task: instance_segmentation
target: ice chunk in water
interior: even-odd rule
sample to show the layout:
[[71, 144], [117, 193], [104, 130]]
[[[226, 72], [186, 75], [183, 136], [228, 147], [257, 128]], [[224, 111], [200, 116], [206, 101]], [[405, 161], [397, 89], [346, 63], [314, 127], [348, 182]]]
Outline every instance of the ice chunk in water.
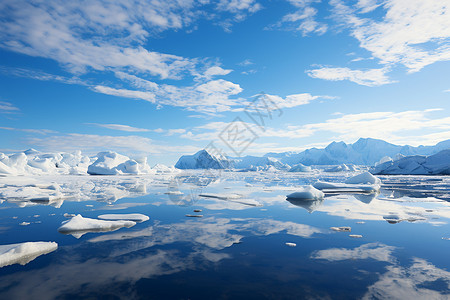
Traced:
[[0, 268], [6, 266], [14, 264], [18, 264], [25, 265], [39, 256], [49, 253], [56, 250], [58, 246], [56, 242], [24, 242], [26, 243], [21, 243], [5, 245], [0, 245]]

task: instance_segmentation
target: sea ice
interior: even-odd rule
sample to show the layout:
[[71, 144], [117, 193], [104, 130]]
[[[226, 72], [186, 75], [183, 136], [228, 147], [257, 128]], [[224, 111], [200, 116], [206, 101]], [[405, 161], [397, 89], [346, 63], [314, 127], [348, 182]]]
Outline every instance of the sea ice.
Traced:
[[104, 232], [117, 230], [124, 227], [128, 228], [137, 224], [133, 221], [122, 221], [124, 220], [116, 221], [109, 221], [87, 218], [85, 218], [78, 214], [78, 215], [67, 221], [64, 221], [62, 226], [58, 228], [58, 232], [65, 234], [71, 234], [77, 238], [81, 237], [84, 234], [90, 232]]
[[298, 245], [296, 243], [288, 242], [287, 242], [284, 244], [290, 247], [295, 247]]
[[143, 222], [149, 220], [149, 217], [145, 215], [136, 213], [134, 214], [109, 214], [99, 215], [98, 217], [99, 219], [110, 220], [125, 220], [139, 222]]
[[39, 256], [49, 253], [56, 250], [58, 246], [56, 242], [24, 242], [26, 243], [21, 243], [5, 245], [0, 245], [0, 268], [6, 266], [19, 263], [17, 264], [25, 265]]
[[351, 232], [351, 227], [343, 226], [341, 227], [330, 227], [331, 230], [341, 232]]
[[298, 191], [295, 192], [288, 195], [287, 194], [287, 198], [295, 199], [314, 200], [323, 199], [324, 197], [324, 193], [310, 185], [306, 186], [298, 187]]
[[309, 166], [306, 166], [300, 163], [293, 166], [289, 169], [289, 172], [311, 172], [312, 170], [313, 169]]

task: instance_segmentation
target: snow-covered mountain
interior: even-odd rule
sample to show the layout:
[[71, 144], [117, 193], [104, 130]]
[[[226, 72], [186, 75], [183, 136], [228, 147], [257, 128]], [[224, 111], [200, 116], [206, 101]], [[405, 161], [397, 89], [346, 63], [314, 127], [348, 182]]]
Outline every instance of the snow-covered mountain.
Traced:
[[175, 168], [182, 169], [222, 169], [231, 167], [231, 162], [226, 158], [216, 156], [212, 154], [205, 150], [201, 150], [193, 155], [185, 155], [181, 156], [175, 166]]
[[333, 142], [323, 149], [311, 148], [299, 153], [290, 152], [278, 153], [268, 153], [263, 156], [276, 158], [283, 163], [293, 165], [300, 163], [307, 165], [334, 165], [345, 164], [368, 165], [374, 165], [383, 158], [388, 157], [392, 158], [401, 156], [422, 155], [432, 155], [442, 150], [450, 148], [450, 140], [443, 141], [433, 146], [421, 146], [415, 147], [407, 145], [403, 146], [392, 144], [382, 140], [367, 138], [361, 138], [353, 144], [347, 144], [344, 142]]
[[428, 157], [419, 155], [405, 157], [396, 161], [390, 161], [380, 164], [373, 168], [372, 172], [375, 174], [386, 175], [450, 175], [450, 149], [446, 149]]

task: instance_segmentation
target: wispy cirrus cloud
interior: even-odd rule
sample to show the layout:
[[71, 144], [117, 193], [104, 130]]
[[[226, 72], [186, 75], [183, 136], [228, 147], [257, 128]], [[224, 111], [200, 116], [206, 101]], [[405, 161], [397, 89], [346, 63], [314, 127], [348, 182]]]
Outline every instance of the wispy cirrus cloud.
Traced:
[[[409, 69], [409, 72], [417, 72], [426, 66], [439, 61], [450, 61], [450, 7], [447, 0], [424, 1], [418, 0], [409, 1], [407, 6], [403, 0], [369, 1], [359, 1], [353, 6], [341, 0], [331, 0], [330, 3], [333, 7], [333, 14], [336, 21], [350, 30], [351, 35], [359, 41], [360, 47], [368, 51], [384, 65], [402, 65]], [[383, 17], [380, 19], [366, 14], [378, 8], [383, 10]]]
[[348, 68], [336, 67], [324, 67], [316, 69], [307, 70], [307, 75], [313, 78], [317, 78], [332, 81], [339, 81], [348, 80], [357, 84], [371, 87], [383, 85], [396, 82], [393, 81], [385, 74], [389, 72], [389, 69], [384, 68], [376, 69], [356, 70]]
[[4, 127], [0, 127], [0, 130], [15, 131], [24, 132], [29, 133], [46, 135], [48, 134], [57, 133], [57, 131], [46, 129], [32, 129], [22, 128]]
[[150, 130], [151, 129], [138, 128], [127, 125], [119, 124], [108, 124], [90, 123], [85, 123], [88, 125], [93, 125], [99, 127], [104, 128], [121, 131], [130, 132], [149, 132]]
[[19, 110], [19, 108], [18, 108], [11, 103], [9, 102], [4, 101], [0, 101], [0, 113], [6, 114], [17, 113]]
[[275, 24], [271, 25], [266, 28], [271, 29], [280, 29], [296, 31], [301, 32], [304, 37], [310, 34], [323, 35], [328, 29], [328, 25], [322, 22], [316, 21], [318, 10], [312, 6], [315, 3], [322, 2], [319, 0], [288, 0], [289, 3], [295, 7], [295, 11], [291, 13], [285, 15], [280, 21]]

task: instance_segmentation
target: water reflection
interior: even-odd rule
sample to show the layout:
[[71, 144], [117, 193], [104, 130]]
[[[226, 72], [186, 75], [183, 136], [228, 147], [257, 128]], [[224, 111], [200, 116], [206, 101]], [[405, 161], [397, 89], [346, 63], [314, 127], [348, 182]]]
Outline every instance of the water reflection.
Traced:
[[298, 199], [290, 198], [285, 199], [292, 204], [296, 206], [301, 207], [308, 211], [310, 213], [311, 213], [318, 209], [317, 208], [321, 206], [323, 202], [323, 199], [309, 200]]

